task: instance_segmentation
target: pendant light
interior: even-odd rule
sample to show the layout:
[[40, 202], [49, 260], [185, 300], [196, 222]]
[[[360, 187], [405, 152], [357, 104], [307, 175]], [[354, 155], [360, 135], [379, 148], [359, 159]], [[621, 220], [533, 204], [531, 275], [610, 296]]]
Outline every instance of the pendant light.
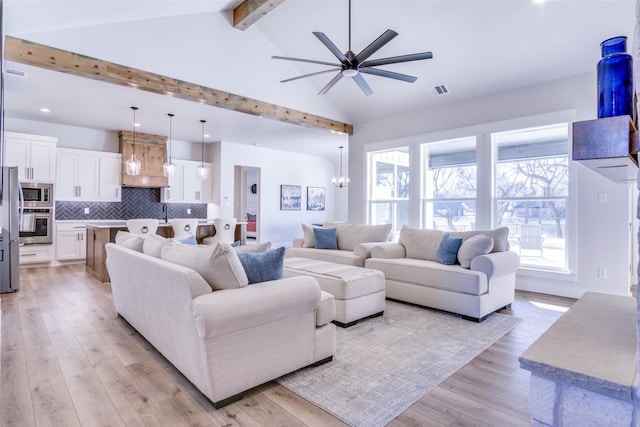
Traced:
[[169, 156], [167, 162], [163, 166], [163, 173], [165, 177], [174, 177], [176, 169], [176, 165], [172, 161], [172, 152], [171, 148], [172, 132], [172, 120], [175, 114], [170, 113], [168, 114], [170, 123], [169, 132]]
[[202, 124], [202, 131], [201, 152], [201, 165], [197, 168], [197, 172], [198, 176], [201, 180], [205, 180], [207, 178], [208, 174], [208, 170], [204, 165], [204, 125], [206, 122], [206, 120], [199, 120]]
[[133, 122], [132, 153], [131, 158], [127, 160], [125, 164], [126, 174], [129, 175], [140, 175], [141, 169], [141, 162], [136, 158], [135, 149], [136, 148], [135, 143], [135, 124], [136, 126], [135, 117], [136, 111], [139, 107], [132, 106], [131, 108], [133, 111]]
[[343, 161], [342, 157], [343, 151], [342, 151], [344, 147], [340, 145], [340, 175], [337, 177], [333, 177], [332, 180], [332, 184], [335, 186], [340, 188], [347, 187], [349, 184], [350, 179], [348, 177], [344, 176], [343, 175]]

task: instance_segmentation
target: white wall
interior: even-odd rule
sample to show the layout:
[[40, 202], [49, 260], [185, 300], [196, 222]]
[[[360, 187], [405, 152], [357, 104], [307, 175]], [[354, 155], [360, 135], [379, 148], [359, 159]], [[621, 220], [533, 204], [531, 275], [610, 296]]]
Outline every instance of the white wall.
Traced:
[[[313, 156], [225, 142], [220, 145], [220, 157], [224, 160], [217, 170], [221, 192], [219, 196], [221, 201], [219, 208], [212, 208], [209, 212], [210, 217], [221, 216], [233, 216], [235, 203], [234, 196], [235, 191], [234, 170], [236, 166], [244, 166], [260, 168], [261, 172], [260, 182], [261, 186], [259, 193], [261, 214], [260, 231], [260, 241], [271, 241], [273, 246], [290, 246], [293, 239], [302, 236], [301, 223], [319, 223], [336, 218], [334, 214], [336, 203], [335, 191], [330, 181], [335, 171], [334, 166], [326, 159]], [[302, 186], [302, 208], [298, 211], [280, 211], [280, 188], [282, 184]], [[306, 190], [307, 186], [324, 187], [326, 192], [325, 211], [306, 211]]]
[[[582, 75], [459, 103], [444, 104], [437, 108], [414, 112], [369, 123], [356, 125], [349, 144], [349, 166], [352, 181], [349, 200], [349, 222], [365, 222], [365, 210], [365, 166], [366, 152], [373, 149], [416, 144], [456, 137], [472, 135], [491, 126], [502, 128], [517, 124], [543, 122], [554, 117], [573, 116], [575, 121], [596, 119], [596, 79], [594, 73]], [[576, 236], [570, 274], [538, 274], [522, 270], [519, 274], [516, 286], [520, 289], [579, 298], [586, 290], [629, 296], [631, 234], [629, 225], [634, 205], [630, 203], [630, 186], [612, 182], [581, 165], [572, 164], [575, 189], [574, 224], [569, 232]], [[608, 202], [604, 204], [598, 202], [598, 193], [607, 193]], [[607, 279], [597, 277], [597, 268], [607, 269]]]

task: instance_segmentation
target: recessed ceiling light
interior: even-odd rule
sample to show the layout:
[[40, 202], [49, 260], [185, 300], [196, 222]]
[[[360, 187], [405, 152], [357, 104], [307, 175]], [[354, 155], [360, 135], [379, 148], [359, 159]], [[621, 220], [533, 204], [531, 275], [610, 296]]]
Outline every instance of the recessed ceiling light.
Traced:
[[204, 137], [208, 138], [211, 136], [208, 134], [204, 134]]
[[546, 0], [533, 0], [534, 3], [538, 4], [542, 4], [546, 2]]
[[136, 127], [140, 127], [142, 125], [139, 123], [134, 123], [135, 128]]
[[43, 108], [40, 108], [40, 111], [44, 113], [49, 113], [50, 111], [50, 109], [45, 107], [41, 107]]

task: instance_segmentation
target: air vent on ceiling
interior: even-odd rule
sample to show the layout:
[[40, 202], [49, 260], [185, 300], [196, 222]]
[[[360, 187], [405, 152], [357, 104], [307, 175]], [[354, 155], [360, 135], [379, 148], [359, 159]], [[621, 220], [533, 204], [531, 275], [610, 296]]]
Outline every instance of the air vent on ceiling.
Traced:
[[448, 89], [444, 83], [440, 84], [438, 84], [432, 87], [431, 88], [432, 92], [434, 96], [440, 96], [445, 95], [449, 93]]
[[15, 76], [25, 78], [27, 77], [26, 72], [23, 71], [18, 69], [10, 68], [5, 68], [5, 72], [6, 74]]

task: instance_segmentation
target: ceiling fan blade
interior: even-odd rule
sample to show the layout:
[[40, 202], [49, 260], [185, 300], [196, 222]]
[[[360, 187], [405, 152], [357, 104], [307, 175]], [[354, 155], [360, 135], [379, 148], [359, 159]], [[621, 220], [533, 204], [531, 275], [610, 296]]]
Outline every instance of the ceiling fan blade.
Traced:
[[321, 61], [305, 59], [301, 58], [288, 57], [278, 56], [272, 56], [273, 59], [277, 59], [294, 61], [308, 63], [309, 63], [332, 66], [338, 66], [342, 64], [338, 64]]
[[433, 58], [432, 52], [425, 52], [421, 53], [411, 54], [378, 59], [367, 61], [360, 64], [360, 67], [367, 67], [384, 65], [412, 61], [429, 59]]
[[416, 81], [417, 77], [412, 76], [404, 74], [393, 72], [386, 70], [377, 69], [373, 68], [360, 68], [359, 72], [362, 73], [374, 75], [384, 77], [386, 77], [407, 82], [412, 83]]
[[322, 90], [317, 94], [320, 95], [324, 95], [343, 77], [341, 73], [339, 72], [326, 86], [322, 88]]
[[355, 81], [366, 96], [370, 96], [373, 92], [361, 74], [357, 74], [351, 78]]
[[337, 59], [341, 61], [341, 63], [352, 64], [347, 58], [344, 53], [342, 53], [324, 33], [320, 32], [312, 32], [334, 55]]
[[354, 60], [355, 64], [360, 64], [395, 37], [399, 34], [394, 31], [389, 29], [388, 29], [368, 46], [355, 56]]
[[284, 83], [311, 76], [322, 74], [329, 72], [333, 72], [341, 70], [341, 68], [334, 68], [326, 70], [325, 70], [308, 74], [302, 75], [295, 77], [282, 80], [279, 82]]

